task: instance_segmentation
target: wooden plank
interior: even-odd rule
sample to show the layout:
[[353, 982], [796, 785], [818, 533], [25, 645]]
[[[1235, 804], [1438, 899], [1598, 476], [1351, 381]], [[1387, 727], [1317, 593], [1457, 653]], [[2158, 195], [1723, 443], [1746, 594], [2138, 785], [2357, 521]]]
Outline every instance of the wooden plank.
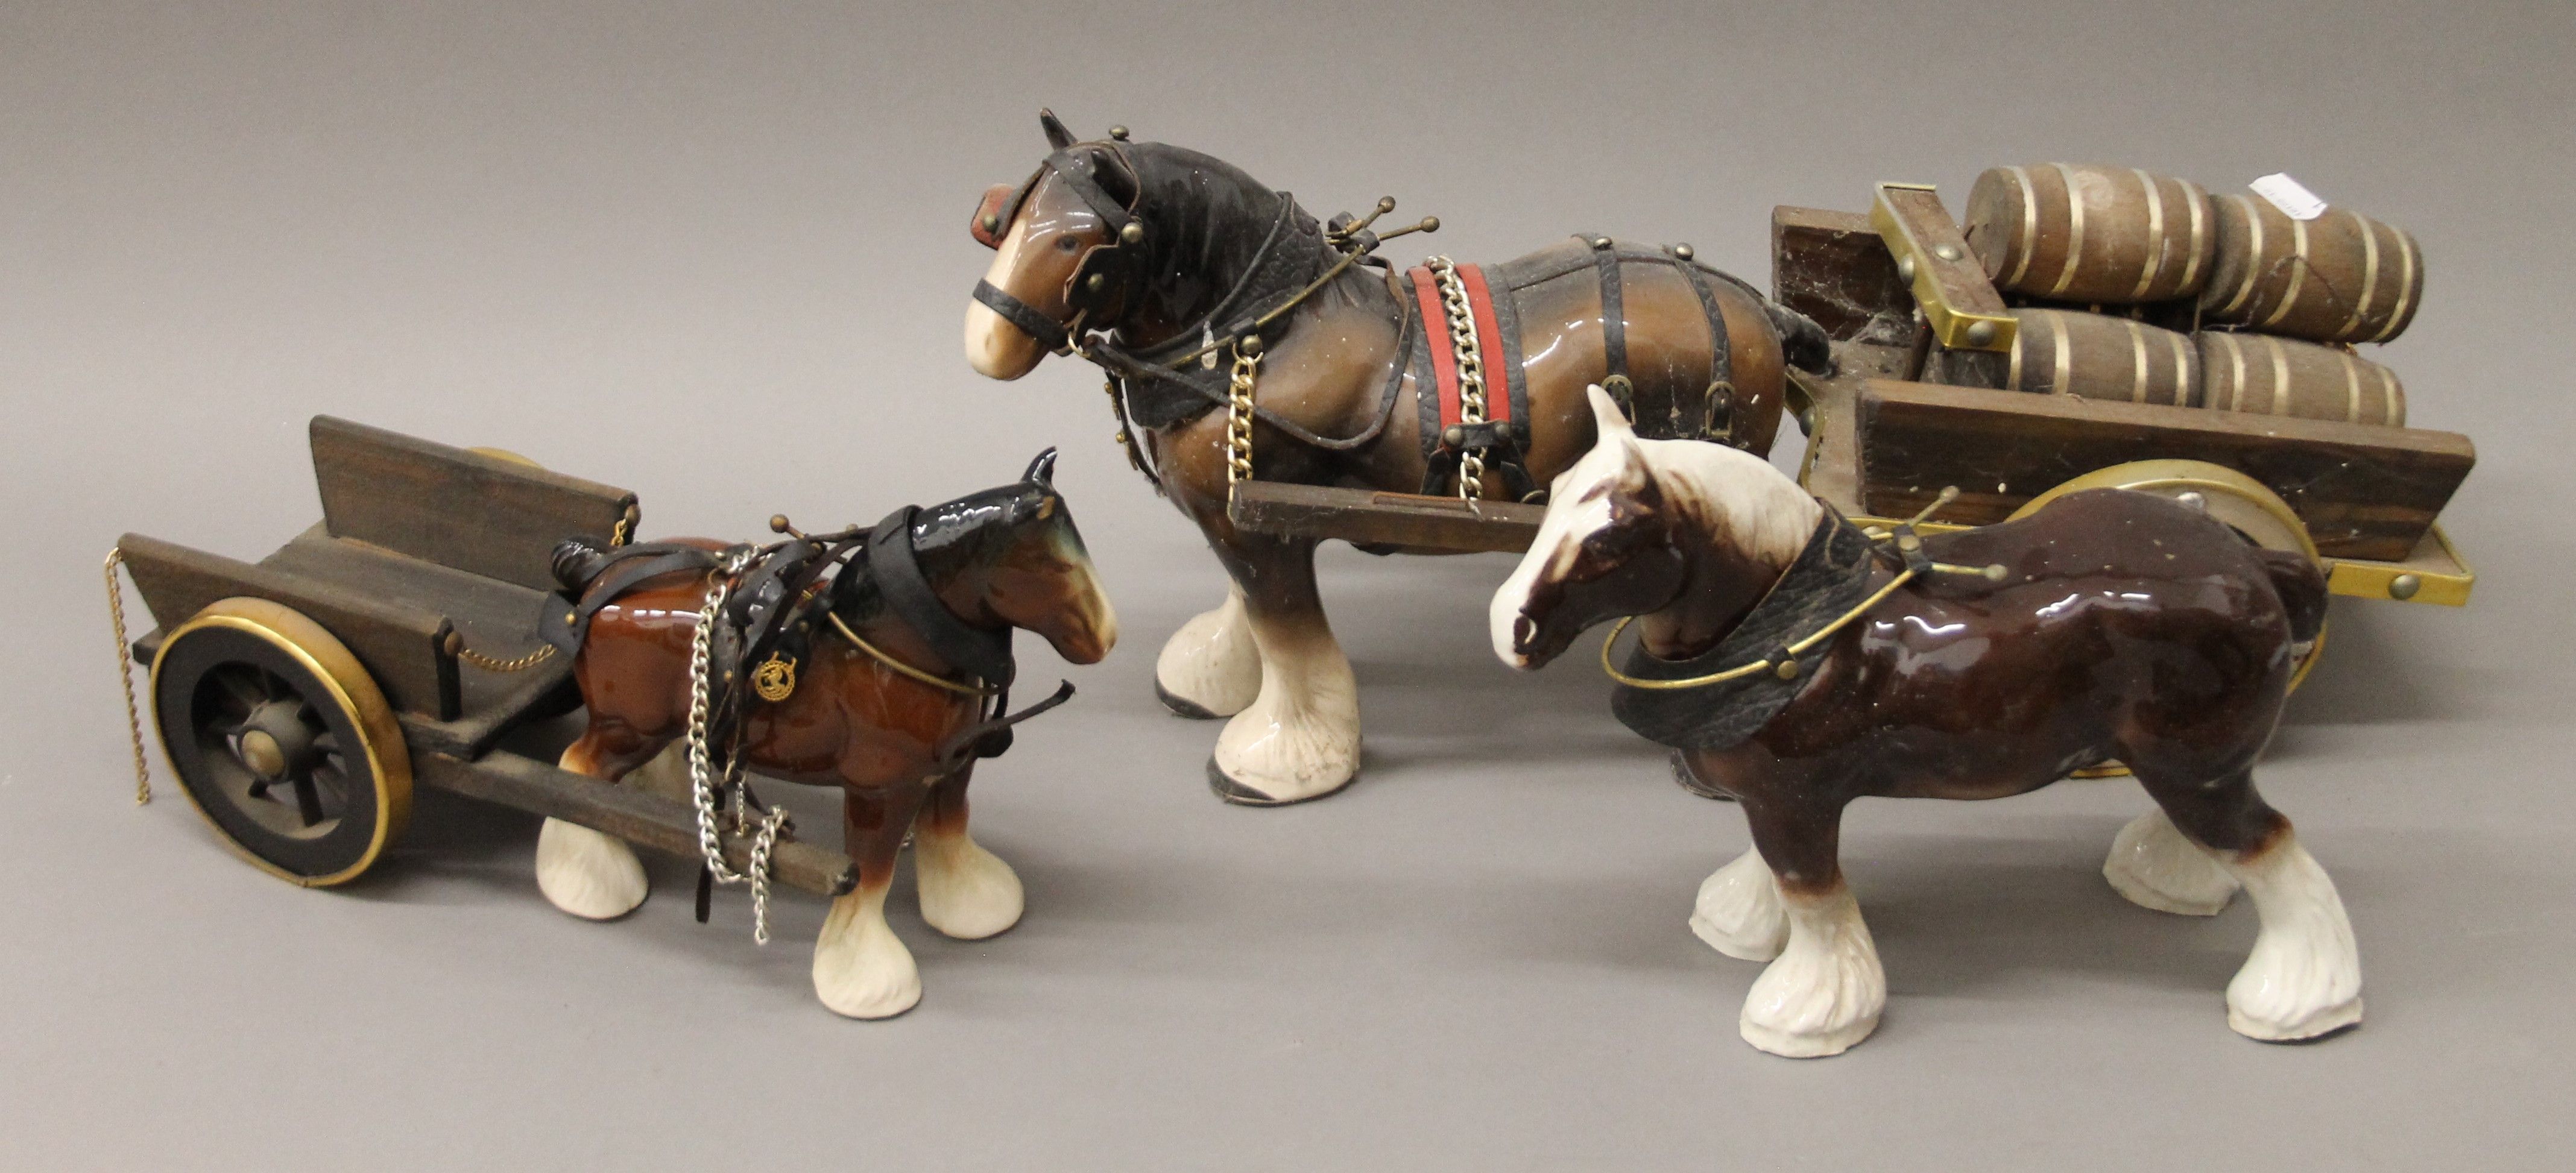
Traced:
[[543, 719], [579, 708], [582, 700], [573, 678], [575, 669], [572, 658], [556, 655], [520, 673], [498, 675], [495, 680], [508, 683], [508, 687], [489, 691], [479, 700], [470, 693], [462, 716], [444, 722], [417, 715], [405, 715], [400, 719], [415, 749], [429, 749], [469, 759], [481, 756], [508, 733], [531, 718]]
[[1781, 205], [1773, 209], [1771, 225], [1774, 299], [1816, 321], [1835, 342], [1910, 350], [1921, 330], [1912, 293], [1897, 275], [1896, 260], [1864, 214]]
[[[692, 860], [699, 854], [694, 812], [688, 806], [626, 786], [600, 782], [512, 752], [494, 752], [471, 762], [446, 753], [433, 752], [414, 755], [414, 779], [418, 783], [589, 827], [633, 844]], [[843, 895], [857, 887], [856, 866], [840, 852], [783, 837], [772, 854], [774, 882], [828, 897]], [[729, 863], [737, 869], [749, 866], [750, 838], [723, 832], [720, 842]]]
[[605, 545], [636, 498], [624, 490], [332, 417], [316, 415], [310, 425], [311, 446], [327, 529], [332, 536], [362, 541], [445, 566], [539, 590], [550, 590], [549, 552], [561, 539], [578, 536]]
[[1228, 514], [1238, 528], [1289, 536], [1344, 539], [1353, 543], [1463, 552], [1526, 550], [1545, 514], [1545, 506], [1504, 502], [1469, 502], [1459, 498], [1248, 480], [1235, 487]]
[[[497, 659], [509, 660], [546, 646], [536, 633], [536, 623], [544, 592], [451, 568], [359, 541], [331, 536], [317, 525], [262, 561], [260, 565], [339, 585], [366, 595], [410, 604], [446, 616], [468, 649]], [[519, 687], [518, 676], [460, 665], [460, 710], [471, 715], [497, 702]]]
[[2009, 350], [2017, 325], [1956, 224], [1931, 188], [1882, 182], [1870, 217], [1903, 274], [1912, 263], [1911, 290], [1936, 339], [1952, 349]]
[[2476, 460], [2469, 438], [2452, 433], [1870, 379], [1861, 389], [1857, 440], [1863, 509], [1879, 516], [1908, 517], [1930, 503], [1942, 487], [1956, 484], [1962, 494], [1935, 518], [1965, 524], [1997, 523], [2030, 497], [2077, 475], [2135, 459], [2171, 458], [2203, 460], [2242, 471], [2276, 491], [2304, 521], [2321, 553], [2329, 557], [2395, 561], [2407, 559]]
[[444, 616], [425, 607], [278, 568], [253, 565], [136, 534], [126, 534], [118, 541], [130, 573], [161, 630], [169, 631], [215, 601], [234, 596], [260, 597], [294, 608], [330, 631], [357, 657], [396, 709], [450, 720], [460, 709], [457, 664], [444, 648], [453, 627]]

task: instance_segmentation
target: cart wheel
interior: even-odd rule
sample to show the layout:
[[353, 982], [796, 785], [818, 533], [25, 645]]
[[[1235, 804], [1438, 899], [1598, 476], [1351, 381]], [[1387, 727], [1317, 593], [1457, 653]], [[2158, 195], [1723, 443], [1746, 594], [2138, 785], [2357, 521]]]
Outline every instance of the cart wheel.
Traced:
[[411, 765], [398, 723], [377, 685], [342, 643], [310, 618], [269, 600], [241, 597], [214, 602], [171, 632], [158, 649], [150, 674], [155, 726], [186, 794], [222, 837], [265, 870], [303, 886], [330, 886], [349, 881], [370, 867], [407, 821], [411, 803]]
[[[2071, 493], [2100, 488], [2119, 488], [2152, 493], [2174, 499], [2196, 496], [2204, 510], [2264, 548], [2298, 553], [2324, 570], [2325, 564], [2297, 513], [2267, 487], [2241, 472], [2208, 462], [2180, 459], [2156, 459], [2115, 465], [2075, 477], [2029, 500], [2006, 520], [2018, 520]], [[2310, 674], [2325, 648], [2327, 630], [2323, 624], [2294, 669], [2289, 688], [2294, 692]], [[2126, 776], [2130, 771], [2114, 762], [2076, 772], [2073, 777]]]
[[511, 450], [490, 446], [476, 446], [468, 449], [469, 452], [532, 468], [542, 468], [537, 462], [525, 456]]

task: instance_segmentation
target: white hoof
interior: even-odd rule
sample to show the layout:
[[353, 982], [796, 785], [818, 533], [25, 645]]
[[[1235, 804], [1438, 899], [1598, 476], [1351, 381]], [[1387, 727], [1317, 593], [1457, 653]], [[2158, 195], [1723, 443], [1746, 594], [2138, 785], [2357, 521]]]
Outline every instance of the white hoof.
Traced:
[[1819, 897], [1782, 895], [1790, 926], [1789, 943], [1753, 984], [1739, 1022], [1741, 1036], [1760, 1051], [1792, 1058], [1823, 1057], [1841, 1053], [1873, 1033], [1885, 1004], [1885, 977], [1870, 936], [1847, 887]]
[[882, 917], [887, 888], [855, 891], [834, 899], [819, 937], [812, 970], [816, 994], [825, 1006], [839, 1015], [860, 1019], [883, 1019], [901, 1014], [918, 1004], [921, 991], [917, 966], [911, 954]]
[[1163, 646], [1156, 665], [1156, 690], [1166, 705], [1184, 716], [1199, 718], [1232, 717], [1254, 702], [1262, 686], [1261, 661], [1239, 591], [1230, 590], [1226, 602], [1187, 621]]
[[627, 914], [645, 901], [650, 885], [639, 859], [627, 843], [595, 830], [549, 817], [544, 823], [538, 840], [535, 867], [541, 891], [554, 906], [577, 917], [607, 921]]
[[1328, 628], [1255, 631], [1261, 645], [1262, 682], [1259, 697], [1225, 726], [1212, 755], [1210, 783], [1222, 798], [1245, 805], [1281, 805], [1324, 797], [1352, 783], [1360, 769], [1361, 730], [1355, 675]]
[[972, 940], [994, 936], [1014, 926], [1024, 913], [1024, 888], [1011, 867], [962, 832], [944, 836], [925, 832], [916, 836], [913, 852], [922, 917], [930, 926], [949, 937]]
[[1689, 925], [1694, 934], [1722, 954], [1742, 960], [1768, 962], [1778, 957], [1789, 939], [1790, 927], [1775, 879], [1757, 851], [1750, 849], [1717, 871], [1701, 884]]
[[2160, 808], [2137, 817], [2120, 830], [2102, 868], [2111, 887], [2130, 902], [2152, 910], [2188, 916], [2210, 916], [2221, 912], [2240, 888], [2239, 883], [2210, 854], [2183, 836]]
[[2246, 887], [2262, 923], [2249, 958], [2227, 987], [2230, 1028], [2261, 1041], [2286, 1042], [2317, 1038], [2358, 1024], [2364, 1015], [2358, 954], [2352, 927], [2329, 876], [2286, 830], [2279, 839], [2259, 856], [2226, 866]]

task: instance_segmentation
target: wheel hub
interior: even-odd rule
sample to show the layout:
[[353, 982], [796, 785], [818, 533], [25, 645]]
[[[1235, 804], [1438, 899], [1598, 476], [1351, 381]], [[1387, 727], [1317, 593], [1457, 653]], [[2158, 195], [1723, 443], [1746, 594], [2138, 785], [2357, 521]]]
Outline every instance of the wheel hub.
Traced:
[[303, 705], [292, 700], [273, 700], [259, 705], [245, 720], [235, 741], [235, 754], [242, 764], [263, 781], [279, 780], [309, 768], [315, 759], [313, 734], [303, 717]]

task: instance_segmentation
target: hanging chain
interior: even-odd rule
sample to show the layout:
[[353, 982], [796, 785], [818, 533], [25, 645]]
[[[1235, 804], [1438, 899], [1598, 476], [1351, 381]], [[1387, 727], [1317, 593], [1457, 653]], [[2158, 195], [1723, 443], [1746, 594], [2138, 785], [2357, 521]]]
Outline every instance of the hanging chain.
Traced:
[[[1441, 293], [1457, 370], [1461, 402], [1461, 423], [1471, 425], [1486, 423], [1485, 385], [1475, 331], [1473, 313], [1464, 281], [1458, 274], [1453, 261], [1445, 256], [1431, 256], [1426, 263], [1436, 277]], [[1482, 449], [1469, 448], [1462, 452], [1457, 490], [1462, 498], [1473, 500], [1481, 497], [1484, 468]]]
[[456, 654], [459, 660], [480, 669], [497, 673], [512, 673], [530, 668], [552, 657], [558, 650], [554, 645], [548, 645], [522, 656], [506, 660], [493, 658], [464, 647], [460, 645]]
[[690, 666], [691, 703], [686, 733], [699, 848], [710, 876], [717, 884], [750, 883], [753, 901], [755, 943], [766, 945], [770, 939], [767, 911], [772, 851], [789, 818], [784, 807], [770, 808], [754, 841], [746, 872], [735, 872], [724, 859], [715, 806], [721, 788], [735, 793], [737, 831], [743, 827], [744, 812], [749, 808], [749, 792], [742, 780], [739, 757], [730, 757], [721, 784], [714, 775], [707, 733], [710, 703], [712, 634], [735, 577], [747, 566], [751, 555], [747, 550], [730, 559], [715, 572], [692, 639]]
[[112, 549], [104, 561], [104, 577], [111, 614], [113, 636], [122, 687], [136, 777], [135, 804], [149, 804], [152, 796], [148, 773], [147, 758], [140, 730], [139, 712], [132, 682], [132, 649], [128, 640], [118, 570], [123, 561], [121, 547]]
[[1227, 443], [1227, 479], [1230, 492], [1234, 485], [1253, 476], [1252, 453], [1255, 384], [1262, 352], [1262, 344], [1258, 335], [1248, 335], [1236, 341], [1230, 380], [1230, 394], [1226, 435]]
[[[559, 651], [554, 645], [547, 645], [521, 656], [507, 659], [496, 658], [465, 647], [460, 642], [455, 653], [460, 661], [476, 668], [495, 673], [514, 673], [531, 668], [552, 658]], [[633, 526], [638, 518], [638, 510], [631, 504], [615, 523], [610, 540], [610, 548], [618, 548], [628, 544]]]

